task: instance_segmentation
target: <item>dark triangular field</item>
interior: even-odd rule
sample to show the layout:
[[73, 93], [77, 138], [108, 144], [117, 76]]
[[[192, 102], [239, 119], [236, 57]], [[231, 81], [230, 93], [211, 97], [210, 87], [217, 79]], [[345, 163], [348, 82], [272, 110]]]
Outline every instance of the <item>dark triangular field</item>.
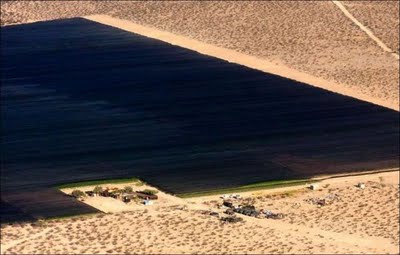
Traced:
[[399, 151], [399, 127], [398, 112], [273, 75], [267, 74], [155, 40], [79, 18], [1, 27], [1, 72], [2, 164], [1, 174], [3, 218], [10, 211], [20, 210], [34, 217], [58, 216], [91, 211], [87, 207], [49, 188], [62, 183], [109, 178], [138, 177], [171, 193], [182, 193], [238, 186], [262, 181], [280, 179], [307, 178], [315, 175], [397, 167]]

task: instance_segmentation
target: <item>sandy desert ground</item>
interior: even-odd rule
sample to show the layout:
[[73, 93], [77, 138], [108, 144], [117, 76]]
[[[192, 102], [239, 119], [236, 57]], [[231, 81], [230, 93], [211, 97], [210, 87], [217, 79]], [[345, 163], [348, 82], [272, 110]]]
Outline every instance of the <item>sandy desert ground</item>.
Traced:
[[[331, 1], [307, 2], [280, 2], [272, 1], [264, 2], [232, 1], [226, 2], [220, 1], [166, 2], [82, 1], [78, 2], [70, 1], [3, 1], [1, 5], [2, 25], [34, 21], [99, 14], [105, 14], [180, 35], [214, 45], [261, 58], [339, 84], [344, 88], [353, 90], [367, 97], [374, 99], [394, 109], [399, 109], [399, 62], [390, 54], [384, 51], [349, 19]], [[398, 13], [399, 1], [391, 2], [379, 1], [379, 3], [346, 1], [342, 3], [363, 23], [394, 51], [398, 51], [399, 38], [398, 34], [399, 18]]]
[[[399, 254], [399, 172], [332, 179], [321, 182], [320, 190], [312, 191], [303, 187], [242, 193], [244, 200], [258, 207], [284, 213], [286, 217], [282, 220], [260, 219], [243, 216], [244, 222], [232, 224], [221, 223], [220, 218], [203, 213], [207, 211], [223, 212], [216, 206], [222, 202], [218, 196], [182, 199], [165, 194], [164, 201], [155, 206], [111, 207], [104, 201], [86, 201], [100, 207], [109, 213], [71, 218], [1, 226], [1, 254], [137, 253], [142, 254], [191, 253], [300, 253], [329, 254], [336, 253]], [[368, 97], [387, 102], [394, 110], [399, 108], [399, 62], [381, 48], [353, 23], [331, 2], [249, 2], [195, 1], [191, 2], [55, 1], [1, 1], [1, 26], [5, 25], [96, 14], [105, 14], [194, 39], [256, 57], [343, 85]], [[346, 1], [342, 2], [353, 15], [394, 51], [399, 53], [399, 2], [365, 2]], [[321, 207], [308, 203], [307, 198], [322, 198], [337, 194], [333, 204]], [[366, 182], [366, 188], [362, 190], [354, 186], [361, 181]]]
[[392, 49], [399, 53], [399, 11], [399, 1], [344, 1], [344, 4], [346, 7], [358, 20], [369, 28], [382, 40]]
[[[253, 204], [258, 208], [264, 208], [287, 215], [283, 220], [259, 219], [241, 215], [245, 222], [235, 223], [222, 223], [219, 218], [203, 212], [218, 211], [223, 218], [223, 209], [217, 206], [222, 200], [217, 196], [200, 197], [186, 199], [174, 198], [174, 204], [164, 203], [164, 206], [138, 206], [127, 211], [46, 221], [35, 223], [24, 223], [2, 226], [1, 247], [1, 254], [66, 254], [77, 253], [81, 254], [104, 253], [174, 254], [183, 253], [188, 254], [201, 253], [226, 254], [245, 253], [302, 253], [327, 254], [338, 253], [393, 254], [398, 253], [399, 235], [399, 171], [385, 173], [329, 179], [321, 182], [318, 190], [309, 190], [303, 186], [242, 193], [242, 202]], [[308, 202], [308, 198], [323, 198], [335, 194], [337, 198], [329, 205], [319, 207]], [[365, 182], [367, 187], [363, 190], [354, 186], [359, 182]]]

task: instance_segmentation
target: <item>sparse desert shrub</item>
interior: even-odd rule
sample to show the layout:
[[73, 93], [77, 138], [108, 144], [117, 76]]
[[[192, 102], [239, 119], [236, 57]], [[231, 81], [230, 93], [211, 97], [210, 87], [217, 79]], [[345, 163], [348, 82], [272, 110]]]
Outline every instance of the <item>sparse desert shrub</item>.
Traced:
[[135, 182], [135, 186], [143, 186], [145, 183], [142, 181], [139, 180]]
[[40, 219], [35, 222], [30, 225], [35, 228], [36, 227], [42, 227], [46, 226], [46, 224], [44, 220], [42, 219]]
[[101, 193], [103, 190], [104, 189], [100, 186], [96, 186], [93, 190], [94, 193], [97, 194]]
[[73, 197], [77, 198], [81, 198], [86, 196], [86, 195], [83, 191], [79, 190], [73, 190], [71, 194]]
[[[97, 213], [96, 218], [103, 218], [105, 215], [101, 213], [99, 214], [98, 215]], [[91, 226], [93, 223], [92, 221]]]
[[125, 186], [127, 187], [124, 187], [123, 192], [128, 193], [129, 193], [133, 192], [133, 188], [129, 186]]
[[140, 192], [146, 194], [150, 195], [154, 195], [158, 193], [158, 191], [156, 190], [146, 189]]

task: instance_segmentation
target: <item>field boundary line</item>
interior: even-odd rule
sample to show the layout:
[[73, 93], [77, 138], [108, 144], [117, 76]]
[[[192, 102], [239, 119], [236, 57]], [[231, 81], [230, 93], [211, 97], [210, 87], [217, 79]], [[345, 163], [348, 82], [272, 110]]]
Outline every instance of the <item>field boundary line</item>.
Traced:
[[382, 173], [395, 172], [400, 171], [400, 167], [397, 167], [393, 168], [381, 169], [373, 170], [358, 172], [351, 172], [340, 174], [326, 175], [322, 175], [309, 179], [313, 181], [318, 181], [318, 182], [327, 180], [331, 179], [348, 177], [361, 176], [378, 174]]
[[347, 17], [356, 25], [363, 31], [373, 40], [377, 43], [378, 46], [382, 48], [385, 52], [388, 52], [398, 60], [399, 60], [399, 54], [398, 54], [391, 49], [383, 42], [377, 37], [375, 36], [373, 32], [356, 19], [346, 8], [340, 1], [336, 0], [331, 1], [341, 10], [346, 17]]
[[364, 101], [398, 111], [400, 106], [397, 103], [367, 95], [361, 92], [348, 87], [344, 84], [314, 76], [297, 70], [281, 64], [275, 63], [271, 61], [225, 48], [202, 42], [185, 36], [174, 34], [170, 32], [160, 30], [156, 28], [140, 25], [131, 21], [112, 17], [107, 15], [92, 15], [81, 17], [88, 20], [113, 27], [150, 38], [163, 41], [170, 44], [191, 50], [196, 52], [223, 60], [267, 73], [276, 75], [302, 83], [306, 86], [314, 86], [332, 92]]

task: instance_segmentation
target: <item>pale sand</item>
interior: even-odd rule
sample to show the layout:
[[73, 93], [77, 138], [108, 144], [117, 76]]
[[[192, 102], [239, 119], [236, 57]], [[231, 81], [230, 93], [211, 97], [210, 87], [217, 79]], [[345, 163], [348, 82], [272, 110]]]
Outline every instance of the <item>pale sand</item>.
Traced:
[[[34, 20], [47, 20], [96, 14], [102, 14], [131, 21], [142, 26], [154, 28], [222, 48], [228, 49], [264, 60], [267, 65], [271, 63], [288, 69], [274, 68], [281, 70], [296, 71], [295, 76], [305, 73], [312, 77], [318, 77], [320, 86], [395, 109], [399, 110], [399, 62], [389, 53], [384, 51], [331, 1], [309, 2], [284, 2], [272, 1], [264, 2], [235, 1], [152, 2], [96, 1], [75, 2], [55, 1], [3, 2], [1, 4], [2, 24], [23, 23]], [[397, 13], [399, 1], [378, 3], [345, 1], [344, 5], [351, 14], [392, 50], [398, 51], [398, 29], [399, 17]], [[291, 75], [281, 71], [283, 76]]]
[[395, 58], [395, 59], [399, 60], [399, 56], [395, 51], [391, 49], [374, 34], [371, 30], [356, 19], [346, 8], [340, 1], [331, 1], [336, 5], [337, 5], [340, 10], [356, 25], [369, 36], [372, 40], [376, 42], [378, 46], [382, 48], [385, 52], [388, 52], [392, 54]]
[[[161, 254], [170, 253], [179, 254], [208, 253], [229, 254], [246, 253], [311, 253], [316, 254], [349, 253], [363, 253], [367, 254], [398, 253], [399, 233], [399, 171], [393, 172], [346, 177], [326, 180], [319, 183], [321, 190], [313, 191], [302, 187], [241, 193], [243, 200], [259, 207], [288, 215], [282, 220], [259, 219], [243, 216], [245, 223], [223, 224], [216, 217], [204, 214], [198, 209], [223, 212], [215, 206], [222, 201], [216, 196], [185, 199], [173, 198], [174, 205], [140, 207], [132, 208], [128, 211], [59, 220], [47, 221], [40, 225], [20, 224], [2, 226], [1, 247], [1, 254], [19, 253], [44, 253], [49, 254], [72, 253], [120, 253]], [[321, 208], [303, 201], [307, 197], [323, 197], [329, 193], [339, 195], [340, 200]], [[366, 182], [366, 188], [362, 190], [355, 187], [358, 182]], [[170, 197], [164, 197], [167, 201]]]
[[373, 33], [392, 49], [399, 53], [399, 31], [400, 27], [399, 16], [400, 7], [399, 5], [399, 1], [358, 1], [341, 1], [345, 6], [352, 14], [356, 18], [363, 24], [373, 31]]
[[[161, 203], [153, 207], [135, 206], [128, 208], [124, 205], [114, 206], [115, 201], [92, 201], [94, 206], [102, 206], [105, 211], [126, 211], [102, 215], [46, 222], [41, 226], [25, 224], [10, 226], [2, 226], [1, 253], [89, 253], [285, 253], [398, 253], [399, 233], [399, 172], [375, 175], [340, 178], [325, 181], [320, 186], [330, 185], [320, 191], [303, 190], [293, 193], [287, 193], [299, 188], [279, 189], [280, 194], [273, 195], [274, 190], [243, 193], [246, 199], [258, 206], [287, 214], [285, 219], [277, 221], [244, 217], [245, 223], [233, 224], [221, 224], [217, 218], [200, 214], [198, 209], [209, 208], [218, 212], [215, 201], [220, 201], [217, 197], [165, 200], [166, 208]], [[134, 2], [36, 2], [1, 2], [2, 25], [102, 13], [129, 20], [146, 28], [153, 27], [155, 31], [168, 32], [177, 38], [198, 41], [218, 49], [234, 51], [233, 55], [240, 54], [252, 64], [253, 60], [262, 67], [280, 72], [286, 70], [311, 80], [317, 79], [331, 90], [398, 110], [399, 63], [388, 55], [330, 2], [308, 3], [280, 2], [188, 2], [184, 3]], [[380, 12], [369, 15], [356, 5], [346, 4], [346, 8], [384, 42], [395, 48], [397, 31], [378, 22], [376, 17], [381, 17], [385, 20], [399, 20], [390, 12]], [[342, 200], [321, 208], [306, 203], [303, 199], [308, 197], [323, 196], [329, 192], [339, 194]], [[354, 187], [360, 179], [368, 184], [364, 191]], [[379, 23], [378, 29], [367, 24], [368, 19], [370, 23]], [[243, 61], [234, 57], [231, 61]]]

